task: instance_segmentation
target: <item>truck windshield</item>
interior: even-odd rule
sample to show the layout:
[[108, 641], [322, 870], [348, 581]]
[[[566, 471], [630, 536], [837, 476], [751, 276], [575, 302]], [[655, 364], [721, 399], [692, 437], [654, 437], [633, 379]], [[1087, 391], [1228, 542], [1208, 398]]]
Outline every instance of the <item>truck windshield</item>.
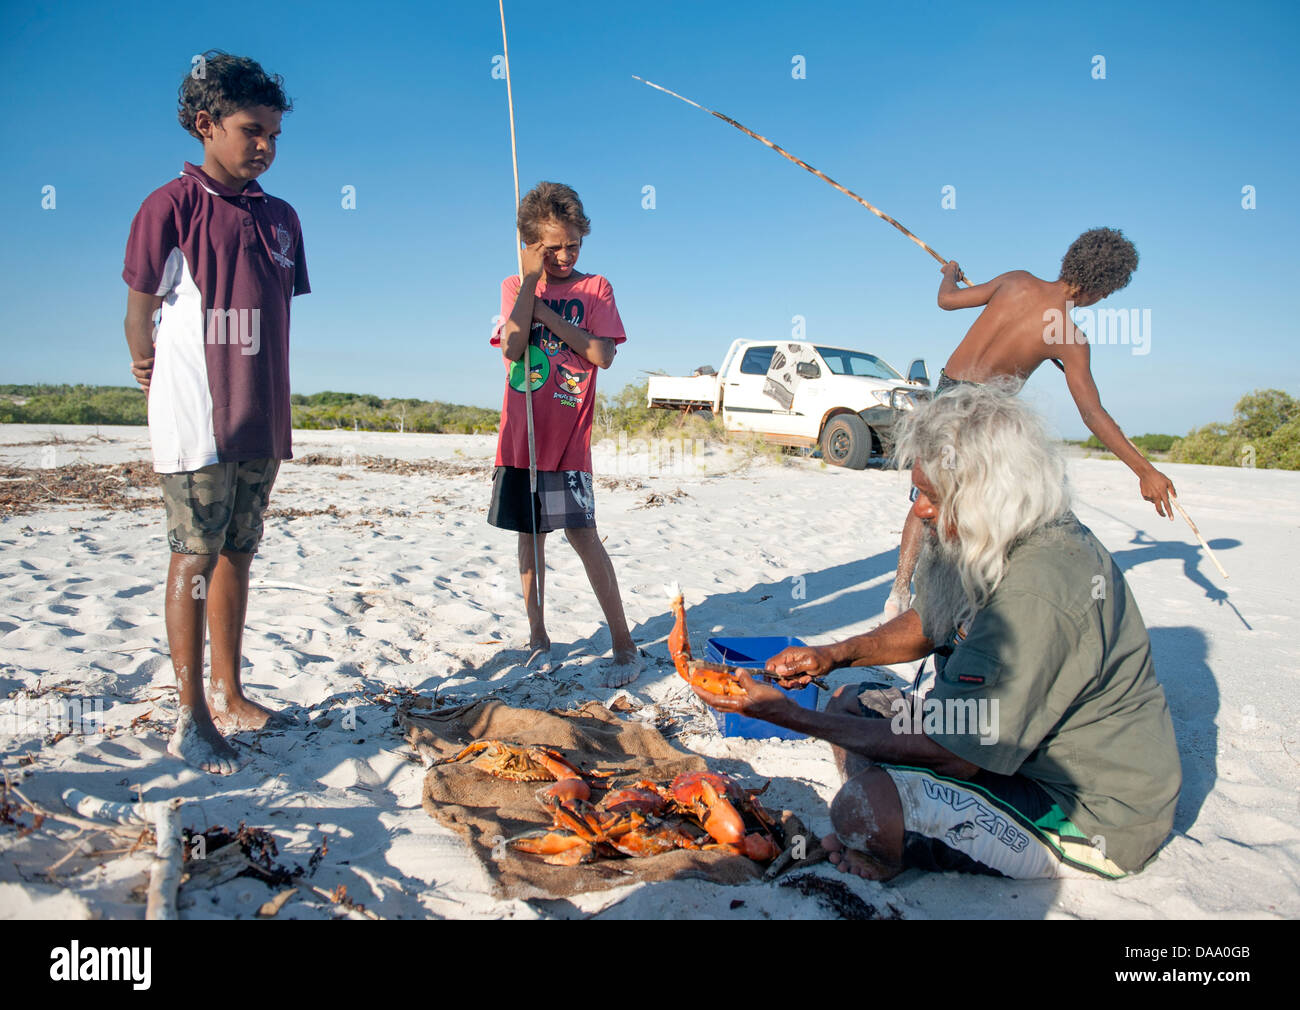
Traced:
[[859, 376], [890, 380], [901, 380], [902, 376], [884, 361], [869, 353], [818, 346], [817, 350], [833, 374]]

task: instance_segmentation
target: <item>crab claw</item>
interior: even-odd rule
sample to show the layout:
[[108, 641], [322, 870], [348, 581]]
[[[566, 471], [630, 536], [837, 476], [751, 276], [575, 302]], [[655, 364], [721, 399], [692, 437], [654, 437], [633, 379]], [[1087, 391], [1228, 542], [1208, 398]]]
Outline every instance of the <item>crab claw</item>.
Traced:
[[675, 799], [682, 807], [693, 812], [709, 835], [719, 843], [732, 844], [741, 842], [745, 834], [743, 818], [726, 796], [732, 783], [724, 776], [714, 773], [682, 773], [675, 778], [670, 788]]
[[773, 839], [764, 835], [756, 833], [747, 834], [741, 844], [747, 857], [758, 862], [769, 862], [775, 859], [780, 853], [780, 849]]
[[675, 582], [664, 587], [670, 598], [671, 611], [675, 618], [675, 622], [669, 634], [667, 643], [670, 655], [679, 674], [685, 680], [690, 681], [688, 666], [692, 658], [686, 622], [683, 594], [679, 584]]
[[558, 781], [554, 784], [538, 791], [537, 796], [540, 802], [546, 805], [552, 801], [561, 803], [573, 800], [588, 800], [590, 796], [590, 788], [586, 782], [581, 779], [573, 778], [566, 778]]
[[576, 834], [564, 830], [548, 829], [540, 829], [513, 838], [506, 843], [509, 847], [532, 854], [546, 857], [544, 861], [550, 864], [571, 866], [590, 861], [593, 857], [593, 849], [590, 842]]

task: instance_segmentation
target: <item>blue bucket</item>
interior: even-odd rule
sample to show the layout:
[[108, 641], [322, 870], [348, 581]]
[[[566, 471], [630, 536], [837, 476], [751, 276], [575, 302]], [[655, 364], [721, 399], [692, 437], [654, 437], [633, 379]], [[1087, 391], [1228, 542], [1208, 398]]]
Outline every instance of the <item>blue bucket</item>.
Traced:
[[[706, 657], [710, 661], [746, 669], [763, 670], [768, 659], [789, 647], [801, 647], [805, 645], [799, 638], [779, 636], [757, 637], [711, 638], [707, 640]], [[776, 738], [789, 740], [806, 739], [806, 735], [765, 721], [710, 709], [719, 730], [725, 736], [752, 739]], [[801, 707], [816, 711], [818, 690], [814, 683], [802, 688], [790, 690], [773, 685]]]

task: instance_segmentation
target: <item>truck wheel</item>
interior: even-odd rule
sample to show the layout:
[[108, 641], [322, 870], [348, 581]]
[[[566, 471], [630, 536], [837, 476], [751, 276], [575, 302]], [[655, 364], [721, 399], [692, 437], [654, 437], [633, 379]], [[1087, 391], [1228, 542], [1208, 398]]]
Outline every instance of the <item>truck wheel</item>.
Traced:
[[856, 414], [841, 414], [833, 418], [826, 426], [822, 435], [821, 444], [823, 459], [829, 464], [858, 470], [865, 469], [869, 461], [872, 443], [871, 432], [866, 423]]

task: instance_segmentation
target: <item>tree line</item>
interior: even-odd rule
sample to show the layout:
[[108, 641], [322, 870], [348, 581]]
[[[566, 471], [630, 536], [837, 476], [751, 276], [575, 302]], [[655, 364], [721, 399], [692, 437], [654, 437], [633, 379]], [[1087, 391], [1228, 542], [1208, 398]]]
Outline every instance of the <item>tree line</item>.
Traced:
[[[426, 433], [496, 433], [500, 411], [412, 398], [385, 399], [372, 395], [328, 391], [314, 394], [292, 394], [291, 399], [293, 426], [300, 429], [342, 428], [371, 431], [398, 431]], [[107, 425], [147, 425], [147, 401], [139, 387], [41, 384], [0, 384], [0, 423]]]
[[[1132, 439], [1141, 451], [1167, 453], [1170, 462], [1300, 470], [1300, 401], [1281, 390], [1263, 388], [1239, 399], [1231, 420], [1199, 427], [1181, 438], [1170, 435], [1143, 435]], [[327, 391], [313, 394], [292, 394], [291, 401], [294, 428], [437, 433], [492, 434], [499, 428], [499, 410], [406, 398], [383, 398], [369, 394]], [[147, 399], [137, 387], [58, 384], [0, 384], [0, 423], [103, 425], [146, 425]], [[685, 419], [673, 412], [646, 407], [646, 381], [629, 384], [611, 396], [599, 392], [596, 407], [596, 438], [621, 431], [643, 434], [680, 433]], [[692, 417], [687, 425], [692, 436], [723, 437], [720, 422]], [[1103, 448], [1093, 436], [1084, 447]]]

